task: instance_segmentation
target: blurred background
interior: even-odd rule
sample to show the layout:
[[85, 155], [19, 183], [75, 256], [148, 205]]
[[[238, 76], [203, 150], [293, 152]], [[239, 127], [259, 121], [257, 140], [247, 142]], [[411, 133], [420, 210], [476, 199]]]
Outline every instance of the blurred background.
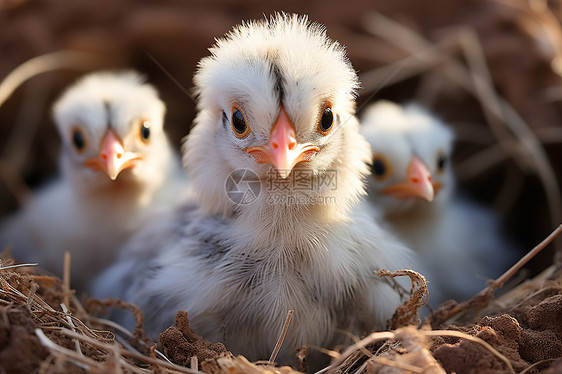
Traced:
[[[172, 141], [179, 149], [181, 138], [188, 133], [195, 111], [195, 104], [188, 94], [196, 65], [216, 39], [243, 20], [258, 19], [280, 10], [310, 15], [310, 19], [327, 25], [329, 36], [345, 45], [362, 82], [358, 106], [359, 113], [366, 102], [388, 99], [400, 102], [417, 101], [429, 107], [453, 127], [457, 135], [454, 165], [461, 191], [497, 212], [501, 217], [507, 233], [520, 243], [523, 252], [530, 250], [562, 222], [561, 184], [562, 180], [562, 25], [562, 2], [541, 0], [431, 0], [421, 1], [351, 0], [277, 1], [246, 0], [232, 1], [205, 0], [98, 0], [50, 1], [34, 0], [0, 0], [0, 81], [28, 60], [56, 51], [79, 51], [87, 54], [56, 55], [53, 69], [33, 77], [18, 86], [6, 101], [6, 91], [0, 91], [0, 218], [14, 211], [31, 196], [33, 189], [56, 175], [60, 142], [51, 118], [50, 106], [64, 88], [85, 72], [103, 69], [134, 68], [145, 74], [167, 104], [166, 127]], [[535, 275], [552, 262], [555, 246], [551, 246], [529, 265]]]

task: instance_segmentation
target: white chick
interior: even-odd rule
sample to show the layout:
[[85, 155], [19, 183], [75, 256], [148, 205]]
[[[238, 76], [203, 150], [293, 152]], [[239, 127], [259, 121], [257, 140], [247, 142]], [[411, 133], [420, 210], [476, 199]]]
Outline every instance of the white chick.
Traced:
[[[192, 329], [207, 339], [224, 342], [229, 350], [253, 360], [269, 358], [288, 310], [295, 310], [279, 359], [285, 363], [297, 347], [303, 345], [330, 346], [346, 337], [337, 329], [365, 332], [382, 328], [400, 302], [399, 294], [384, 280], [373, 273], [377, 269], [410, 268], [413, 253], [377, 224], [364, 194], [364, 177], [368, 174], [369, 146], [358, 131], [358, 122], [354, 115], [357, 77], [341, 46], [327, 38], [324, 27], [295, 15], [278, 14], [269, 20], [247, 23], [235, 28], [211, 48], [211, 56], [202, 59], [194, 79], [198, 100], [198, 115], [184, 145], [184, 161], [196, 198], [194, 205], [186, 205], [142, 231], [125, 248], [118, 263], [100, 276], [96, 284], [98, 296], [118, 296], [135, 303], [144, 311], [147, 331], [154, 336], [172, 324], [176, 310], [187, 310]], [[252, 197], [237, 204], [234, 192], [233, 183]]]
[[427, 271], [430, 293], [430, 305], [437, 305], [450, 297], [462, 301], [474, 295], [486, 286], [485, 280], [501, 275], [515, 261], [515, 252], [509, 242], [502, 236], [498, 220], [490, 211], [458, 195], [455, 191], [455, 181], [450, 162], [453, 144], [453, 133], [444, 123], [424, 109], [414, 104], [402, 106], [382, 100], [368, 107], [361, 121], [361, 132], [372, 146], [371, 175], [368, 188], [369, 198], [377, 207], [399, 237], [411, 246], [419, 255]]
[[97, 273], [115, 258], [117, 250], [139, 226], [148, 211], [163, 208], [178, 199], [181, 188], [186, 182], [179, 158], [168, 142], [163, 129], [165, 107], [154, 88], [135, 72], [128, 71], [119, 73], [101, 72], [88, 75], [66, 90], [54, 105], [54, 119], [62, 140], [60, 159], [61, 176], [38, 191], [32, 200], [18, 212], [3, 223], [0, 235], [1, 248], [11, 246], [13, 256], [20, 261], [37, 261], [43, 269], [62, 275], [64, 252], [71, 251], [71, 286], [83, 290]]

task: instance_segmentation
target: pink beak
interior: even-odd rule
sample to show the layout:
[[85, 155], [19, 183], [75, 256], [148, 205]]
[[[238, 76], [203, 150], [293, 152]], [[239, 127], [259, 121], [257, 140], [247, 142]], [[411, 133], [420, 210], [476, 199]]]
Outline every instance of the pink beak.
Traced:
[[269, 142], [265, 145], [246, 148], [244, 151], [253, 156], [258, 163], [269, 163], [275, 167], [282, 179], [286, 179], [296, 164], [300, 162], [307, 162], [320, 150], [319, 147], [309, 144], [298, 144], [294, 128], [289, 119], [285, 109], [281, 106], [281, 111], [272, 128]]
[[110, 128], [103, 139], [98, 156], [85, 161], [84, 165], [99, 171], [103, 170], [107, 173], [111, 180], [115, 180], [121, 171], [125, 169], [134, 167], [138, 161], [143, 157], [132, 152], [125, 152], [121, 141]]
[[401, 198], [413, 196], [422, 198], [430, 202], [433, 200], [435, 194], [431, 173], [421, 160], [417, 156], [413, 156], [409, 164], [407, 172], [407, 176], [405, 180], [396, 184], [387, 187], [381, 191], [384, 194], [394, 195], [397, 198]]

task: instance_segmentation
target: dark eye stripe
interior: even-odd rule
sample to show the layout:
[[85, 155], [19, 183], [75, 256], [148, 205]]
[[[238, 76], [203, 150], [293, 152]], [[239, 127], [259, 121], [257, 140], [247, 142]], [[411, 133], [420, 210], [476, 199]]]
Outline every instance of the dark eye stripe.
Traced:
[[227, 115], [224, 110], [222, 113], [222, 124], [225, 129], [226, 129], [227, 123], [228, 123], [228, 119]]

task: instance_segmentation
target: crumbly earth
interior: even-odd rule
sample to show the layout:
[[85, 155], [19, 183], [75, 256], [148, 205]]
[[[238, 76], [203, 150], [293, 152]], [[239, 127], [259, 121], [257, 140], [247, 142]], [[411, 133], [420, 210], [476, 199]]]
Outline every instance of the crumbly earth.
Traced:
[[[466, 332], [487, 342], [509, 360], [516, 372], [526, 369], [530, 365], [545, 361], [545, 365], [537, 365], [537, 370], [532, 369], [528, 372], [534, 372], [549, 366], [555, 360], [562, 357], [562, 288], [560, 282], [550, 283], [546, 286], [540, 286], [532, 292], [527, 291], [514, 305], [507, 306], [504, 311], [494, 316], [484, 316], [475, 323], [465, 326], [451, 325], [449, 329]], [[505, 371], [506, 367], [504, 363], [479, 344], [456, 338], [436, 338], [430, 348], [434, 356], [448, 372], [465, 373], [492, 373]]]
[[34, 321], [31, 313], [25, 305], [16, 305], [8, 303], [4, 303], [0, 308], [0, 367], [2, 372], [9, 373], [30, 373], [39, 367], [42, 361], [46, 359], [48, 355], [47, 349], [42, 346], [34, 331], [38, 326]]
[[190, 328], [187, 313], [183, 311], [178, 311], [175, 318], [175, 326], [170, 327], [160, 334], [159, 339], [165, 353], [170, 360], [175, 363], [180, 365], [189, 366], [192, 357], [197, 357], [199, 362], [215, 359], [222, 353], [226, 353], [228, 349], [221, 343], [213, 343], [203, 339], [202, 337], [198, 335]]
[[[505, 364], [480, 344], [458, 338], [436, 338], [431, 349], [434, 356], [447, 372], [465, 373], [484, 372], [500, 372], [507, 369]], [[453, 330], [462, 331], [479, 338], [485, 341], [504, 355], [511, 363], [514, 369], [518, 372], [528, 367], [529, 363], [522, 358], [520, 353], [523, 330], [515, 319], [505, 314], [497, 317], [485, 317], [473, 326], [465, 328], [456, 326], [449, 327]], [[533, 362], [538, 362], [532, 357], [526, 357]]]

